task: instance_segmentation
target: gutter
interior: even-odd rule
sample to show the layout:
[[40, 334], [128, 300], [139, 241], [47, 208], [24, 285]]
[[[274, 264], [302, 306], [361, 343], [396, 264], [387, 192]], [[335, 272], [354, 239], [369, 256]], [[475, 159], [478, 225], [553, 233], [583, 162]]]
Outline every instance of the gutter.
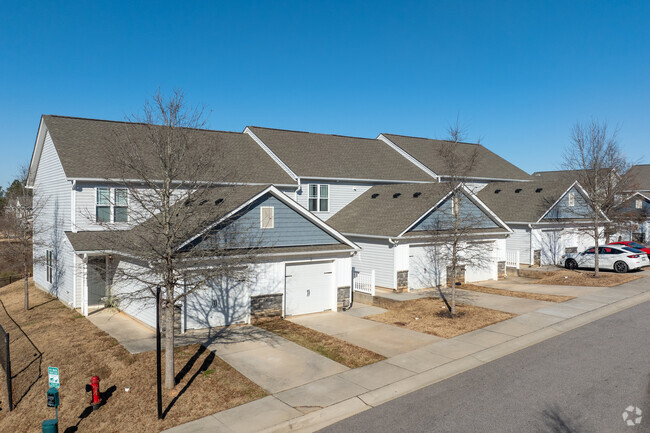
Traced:
[[437, 183], [433, 180], [429, 181], [401, 180], [377, 179], [350, 178], [329, 177], [311, 176], [302, 176], [303, 179], [312, 180], [322, 180], [334, 182], [349, 182], [354, 183], [354, 182], [377, 183], [382, 183], [393, 184], [397, 183], [414, 184], [422, 184]]

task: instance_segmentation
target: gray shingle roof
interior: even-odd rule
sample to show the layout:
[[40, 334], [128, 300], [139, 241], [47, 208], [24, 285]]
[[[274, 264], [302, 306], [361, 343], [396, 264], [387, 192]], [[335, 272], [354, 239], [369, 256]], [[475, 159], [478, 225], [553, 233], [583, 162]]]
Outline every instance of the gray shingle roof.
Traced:
[[[477, 157], [476, 165], [469, 175], [475, 178], [530, 180], [530, 175], [503, 158], [479, 144], [458, 142], [454, 145], [462, 149], [460, 153], [468, 155], [476, 149]], [[435, 173], [441, 176], [453, 175], [441, 154], [445, 141], [432, 139], [389, 134], [383, 133], [385, 137]]]
[[[402, 184], [374, 186], [361, 195], [336, 214], [327, 220], [327, 223], [342, 233], [394, 237], [399, 235], [449, 193], [449, 184], [442, 183], [434, 184]], [[499, 229], [495, 231], [507, 233], [507, 229]], [[491, 231], [482, 229], [481, 231]], [[397, 197], [393, 196], [399, 193]]]
[[[139, 139], [136, 134], [145, 133], [145, 126], [134, 123], [68, 117], [49, 115], [44, 115], [43, 120], [50, 133], [67, 177], [76, 178], [90, 178], [103, 179], [120, 177], [119, 169], [112, 165], [105, 156], [111, 148], [111, 143], [128, 133], [136, 136], [136, 141], [143, 144], [143, 155], [147, 156], [146, 139]], [[216, 167], [216, 171], [228, 173], [228, 179], [213, 179], [211, 180], [253, 183], [292, 184], [296, 182], [246, 134], [241, 133], [206, 130], [195, 130], [197, 145], [204, 146], [207, 152], [218, 152], [218, 160], [223, 167]]]
[[525, 183], [499, 182], [490, 183], [478, 192], [477, 196], [496, 214], [507, 223], [516, 222], [534, 223], [562, 196], [574, 182], [571, 178], [562, 180], [552, 181], [539, 180]]
[[381, 140], [364, 138], [253, 127], [248, 128], [259, 138], [298, 176], [313, 177], [413, 181], [433, 181], [433, 178], [421, 170]]
[[637, 191], [650, 191], [650, 164], [641, 164], [632, 166], [628, 172], [628, 177], [629, 175], [631, 179], [629, 184]]

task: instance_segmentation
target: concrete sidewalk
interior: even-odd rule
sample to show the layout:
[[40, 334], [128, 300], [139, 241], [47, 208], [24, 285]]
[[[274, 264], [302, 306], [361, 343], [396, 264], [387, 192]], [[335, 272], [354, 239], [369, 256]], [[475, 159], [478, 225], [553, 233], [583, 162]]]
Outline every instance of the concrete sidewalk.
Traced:
[[338, 373], [286, 390], [256, 401], [175, 427], [167, 431], [177, 433], [220, 432], [274, 432], [297, 431], [312, 432], [355, 414], [540, 342], [627, 308], [650, 300], [650, 281], [640, 279], [615, 288], [609, 288], [560, 304], [553, 304], [500, 323], [456, 337], [431, 343], [371, 365]]

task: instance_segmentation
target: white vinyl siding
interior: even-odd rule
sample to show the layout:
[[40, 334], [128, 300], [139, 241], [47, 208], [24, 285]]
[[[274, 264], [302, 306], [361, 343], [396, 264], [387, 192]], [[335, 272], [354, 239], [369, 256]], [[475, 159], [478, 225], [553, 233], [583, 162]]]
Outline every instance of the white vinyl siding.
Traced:
[[373, 240], [365, 238], [350, 238], [362, 248], [356, 255], [352, 257], [352, 265], [356, 271], [368, 274], [374, 269], [376, 273], [376, 285], [382, 287], [393, 289], [395, 288], [395, 275], [394, 251], [389, 245], [388, 240]]
[[[50, 292], [69, 305], [73, 305], [73, 281], [74, 277], [73, 266], [73, 250], [65, 234], [71, 227], [70, 219], [71, 211], [71, 191], [72, 183], [67, 179], [51, 137], [48, 131], [45, 137], [41, 156], [34, 181], [34, 202], [39, 203], [42, 208], [34, 222], [37, 234], [34, 244], [34, 264], [33, 268], [34, 282], [40, 287]], [[52, 251], [52, 281], [48, 282], [48, 273], [46, 269], [46, 250]]]
[[[319, 185], [328, 185], [328, 212], [323, 212], [317, 211], [313, 213], [323, 220], [326, 220], [338, 212], [344, 207], [370, 188], [373, 185], [367, 184], [357, 184], [341, 182], [319, 182]], [[309, 210], [309, 192], [308, 188], [310, 184], [303, 184], [301, 190], [295, 194], [288, 194], [293, 198], [302, 206]]]

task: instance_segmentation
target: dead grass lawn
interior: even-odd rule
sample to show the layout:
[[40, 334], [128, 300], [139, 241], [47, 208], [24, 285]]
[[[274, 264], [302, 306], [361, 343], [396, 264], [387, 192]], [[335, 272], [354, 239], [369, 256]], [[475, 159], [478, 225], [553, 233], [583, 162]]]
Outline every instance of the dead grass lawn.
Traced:
[[443, 301], [437, 298], [423, 298], [421, 299], [393, 303], [383, 306], [390, 311], [377, 315], [366, 317], [368, 319], [438, 336], [445, 338], [450, 338], [517, 316], [513, 314], [474, 306], [462, 305], [457, 304], [457, 317], [451, 318]]
[[472, 291], [505, 296], [529, 299], [543, 301], [560, 303], [576, 298], [571, 296], [567, 296], [526, 292], [522, 292], [503, 289], [498, 289], [487, 287], [471, 284], [466, 284], [460, 288]]
[[311, 329], [284, 319], [266, 319], [255, 323], [255, 326], [265, 329], [304, 347], [320, 354], [350, 368], [355, 368], [374, 363], [387, 358], [369, 350], [357, 346], [320, 332]]
[[645, 277], [645, 275], [637, 273], [618, 274], [616, 273], [601, 272], [598, 278], [594, 277], [593, 271], [583, 271], [559, 270], [550, 275], [543, 278], [534, 280], [532, 284], [564, 285], [573, 286], [584, 286], [607, 287], [616, 286]]
[[[0, 306], [0, 323], [9, 330], [12, 342], [11, 352], [14, 375], [18, 374], [14, 381], [14, 402], [18, 404], [13, 412], [8, 413], [4, 376], [0, 382], [0, 432], [41, 431], [41, 421], [54, 417], [54, 410], [46, 407], [45, 397], [48, 387], [47, 366], [60, 367], [61, 376], [59, 432], [155, 432], [263, 397], [267, 393], [199, 344], [176, 349], [176, 368], [179, 384], [173, 391], [164, 393], [163, 410], [168, 410], [163, 421], [156, 420], [155, 351], [132, 356], [110, 336], [99, 330], [82, 316], [66, 307], [54, 298], [33, 287], [30, 293], [33, 308], [26, 312], [22, 308], [21, 281], [0, 289], [0, 298], [11, 316], [34, 343], [29, 342]], [[99, 375], [106, 404], [96, 412], [89, 410], [90, 394], [84, 390], [92, 375]], [[27, 366], [26, 371], [18, 373]]]

